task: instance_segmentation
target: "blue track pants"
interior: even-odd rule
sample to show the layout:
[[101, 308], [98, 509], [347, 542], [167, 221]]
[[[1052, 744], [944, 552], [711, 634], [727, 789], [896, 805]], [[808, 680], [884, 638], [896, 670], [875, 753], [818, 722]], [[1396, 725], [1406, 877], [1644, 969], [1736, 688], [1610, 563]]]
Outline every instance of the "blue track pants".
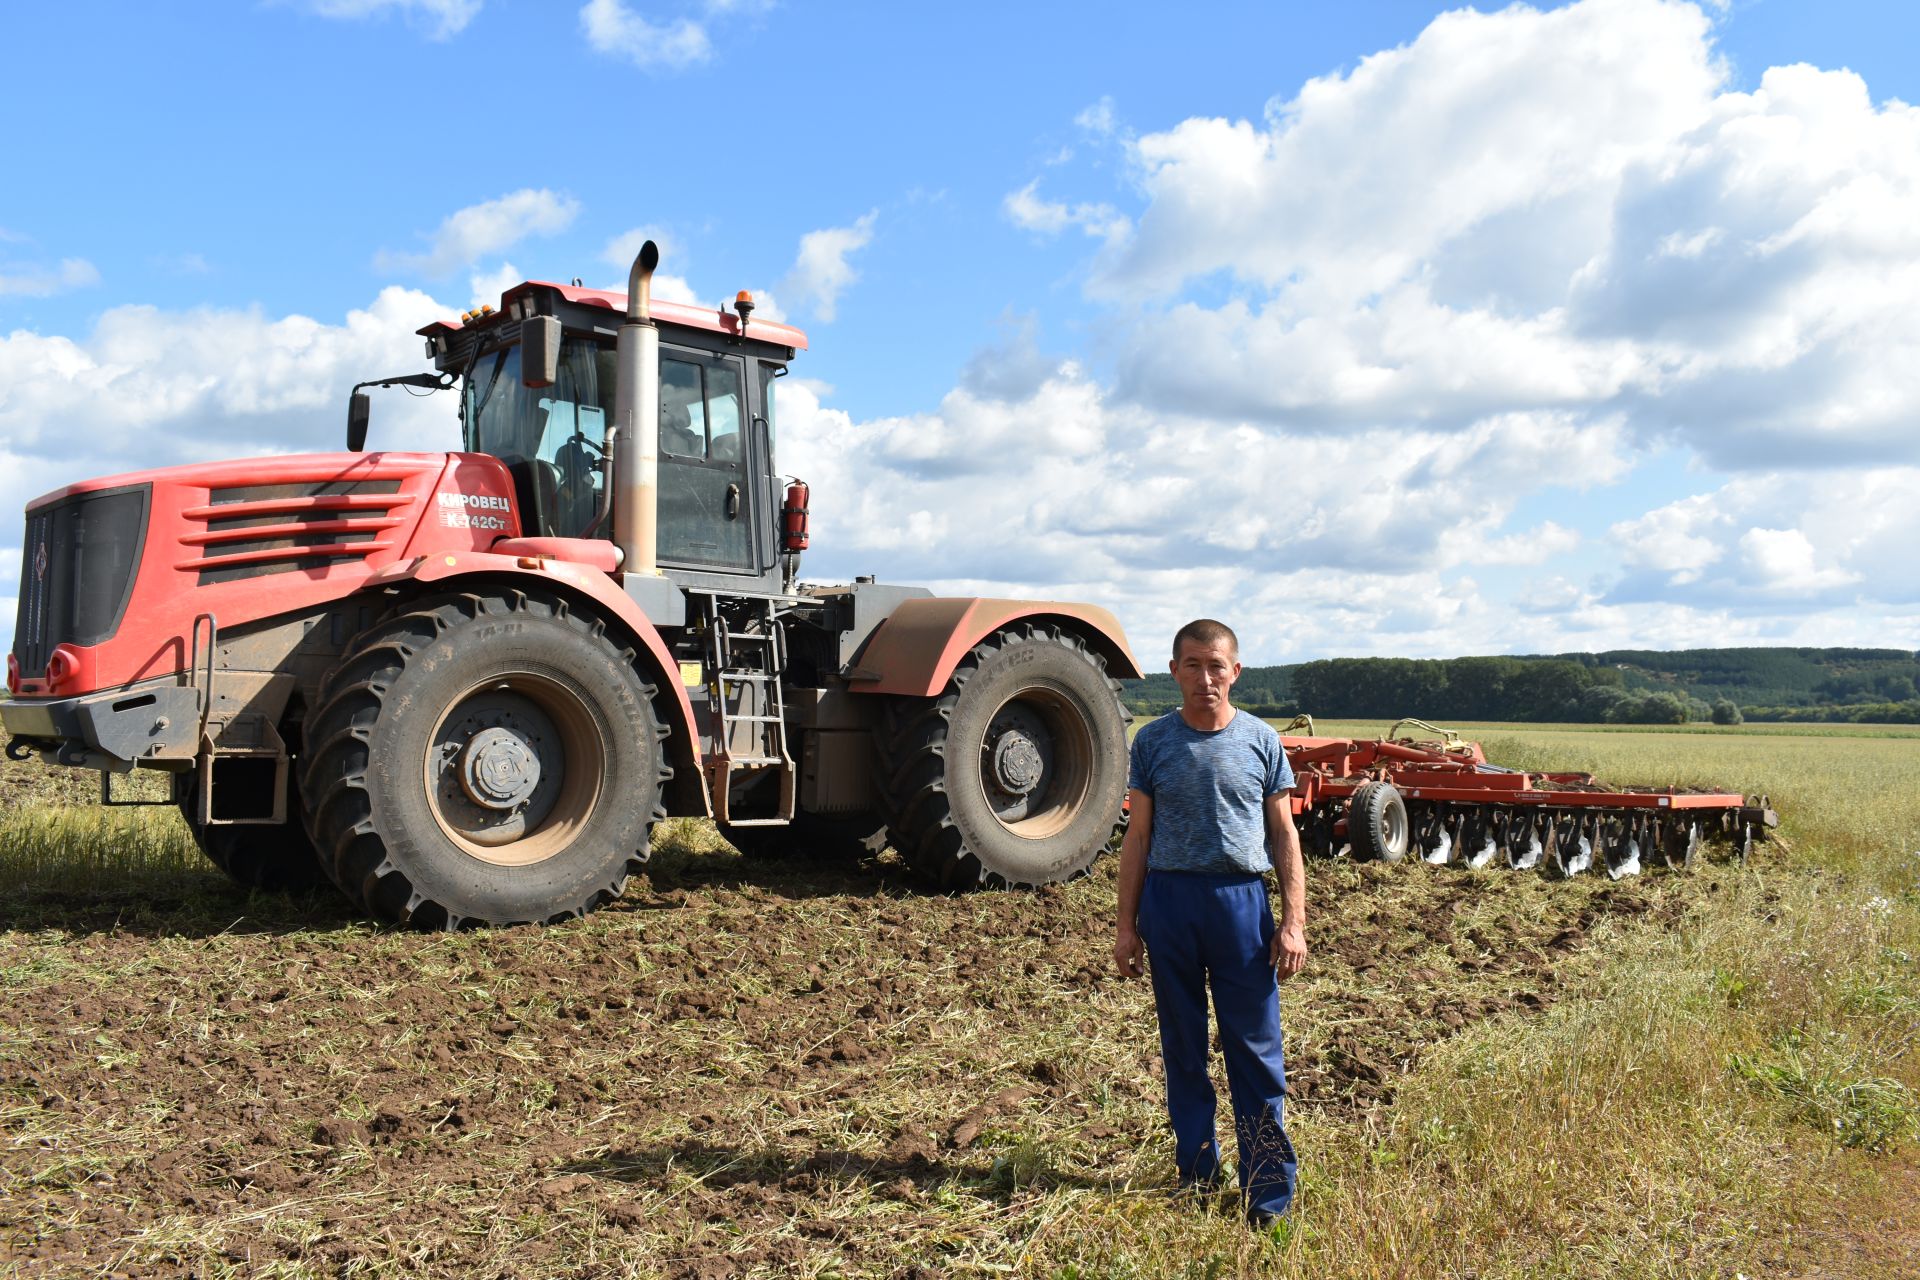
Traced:
[[1247, 1213], [1285, 1213], [1293, 1197], [1298, 1162], [1283, 1125], [1284, 1069], [1277, 983], [1269, 957], [1274, 926], [1263, 878], [1255, 875], [1214, 875], [1149, 871], [1143, 888], [1137, 927], [1148, 950], [1165, 1067], [1169, 1111], [1176, 1142], [1176, 1163], [1182, 1183], [1211, 1184], [1219, 1175], [1215, 1093], [1208, 1074], [1209, 1045], [1206, 991], [1211, 988], [1224, 1056], [1239, 1153], [1238, 1174]]

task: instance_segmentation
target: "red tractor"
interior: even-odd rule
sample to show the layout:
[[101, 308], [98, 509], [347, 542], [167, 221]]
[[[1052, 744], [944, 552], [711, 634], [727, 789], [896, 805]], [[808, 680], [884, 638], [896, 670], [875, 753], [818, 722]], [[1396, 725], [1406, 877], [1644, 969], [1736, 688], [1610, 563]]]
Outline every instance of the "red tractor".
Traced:
[[30, 503], [4, 722], [10, 756], [99, 770], [109, 800], [112, 775], [146, 767], [171, 774], [173, 798], [208, 858], [250, 886], [332, 883], [376, 918], [431, 928], [569, 918], [615, 898], [648, 854], [652, 823], [668, 815], [710, 816], [743, 851], [851, 848], [879, 832], [937, 887], [1054, 882], [1086, 867], [1105, 846], [1124, 805], [1127, 721], [1115, 678], [1141, 675], [1114, 616], [1089, 604], [950, 598], [864, 579], [832, 587], [798, 581], [807, 535], [807, 486], [778, 478], [774, 457], [775, 385], [807, 340], [797, 329], [753, 318], [744, 293], [731, 313], [650, 300], [657, 250], [649, 242], [632, 267], [628, 296], [534, 281], [508, 289], [501, 303], [421, 330], [437, 372], [368, 382], [457, 390], [464, 449], [446, 454], [364, 452], [370, 400], [354, 388], [346, 453], [276, 457], [167, 468], [75, 483]]

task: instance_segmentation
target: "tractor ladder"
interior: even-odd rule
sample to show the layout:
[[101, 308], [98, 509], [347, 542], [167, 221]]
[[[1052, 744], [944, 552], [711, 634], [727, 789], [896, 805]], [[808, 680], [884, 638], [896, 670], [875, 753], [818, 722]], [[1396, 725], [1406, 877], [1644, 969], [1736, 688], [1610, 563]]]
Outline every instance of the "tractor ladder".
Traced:
[[715, 820], [734, 826], [769, 826], [789, 823], [795, 811], [795, 767], [789, 751], [782, 680], [786, 662], [784, 632], [771, 599], [746, 599], [730, 610], [738, 616], [731, 622], [716, 598], [708, 597], [705, 681], [712, 716], [713, 746], [705, 761]]

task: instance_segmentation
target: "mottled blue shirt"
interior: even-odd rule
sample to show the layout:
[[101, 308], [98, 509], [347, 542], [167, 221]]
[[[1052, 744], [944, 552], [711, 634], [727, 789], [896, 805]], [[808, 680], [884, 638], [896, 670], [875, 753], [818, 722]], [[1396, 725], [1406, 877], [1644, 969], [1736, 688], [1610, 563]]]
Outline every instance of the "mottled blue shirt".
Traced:
[[1275, 728], [1239, 709], [1226, 727], [1213, 732], [1190, 728], [1176, 709], [1142, 727], [1132, 743], [1129, 786], [1152, 798], [1152, 826], [1147, 865], [1152, 870], [1213, 873], [1264, 872], [1270, 867], [1263, 810], [1265, 797], [1292, 789], [1296, 781]]

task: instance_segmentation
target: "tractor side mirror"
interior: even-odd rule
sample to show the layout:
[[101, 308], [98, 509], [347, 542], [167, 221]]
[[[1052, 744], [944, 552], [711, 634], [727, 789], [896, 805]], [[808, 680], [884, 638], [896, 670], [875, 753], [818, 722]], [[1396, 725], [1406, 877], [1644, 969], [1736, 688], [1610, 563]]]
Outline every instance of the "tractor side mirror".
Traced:
[[521, 372], [523, 385], [529, 388], [549, 387], [557, 380], [561, 349], [562, 331], [559, 318], [550, 316], [533, 316], [524, 321], [521, 330]]
[[365, 391], [354, 391], [350, 398], [347, 431], [347, 449], [352, 452], [364, 452], [370, 417], [370, 398]]

